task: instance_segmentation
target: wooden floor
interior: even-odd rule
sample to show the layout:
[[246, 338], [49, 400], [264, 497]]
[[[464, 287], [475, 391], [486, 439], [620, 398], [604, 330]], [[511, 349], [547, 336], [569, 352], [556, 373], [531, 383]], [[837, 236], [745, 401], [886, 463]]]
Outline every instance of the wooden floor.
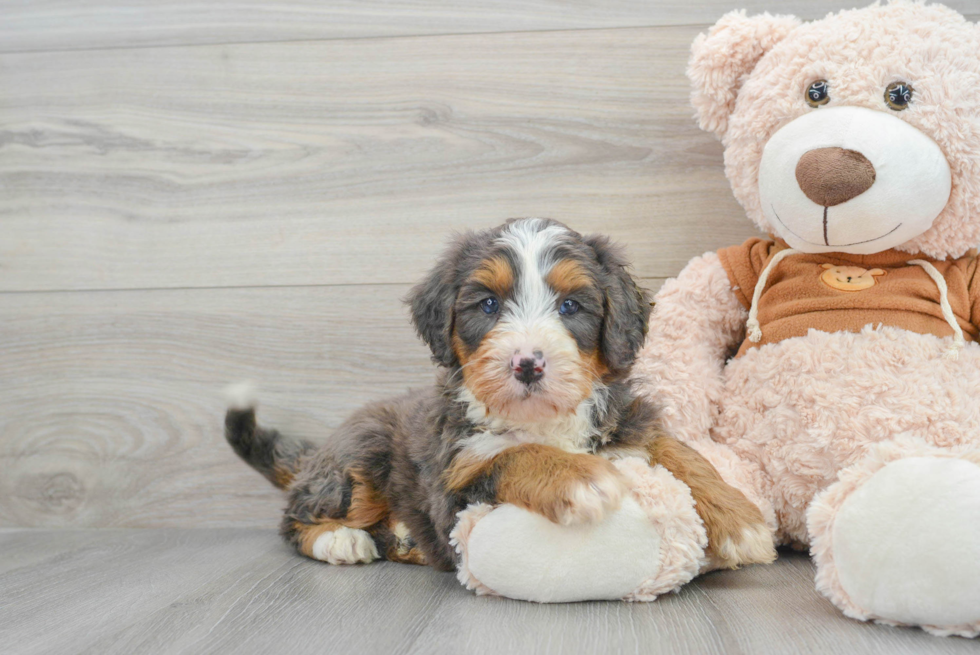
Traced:
[[5, 654], [91, 653], [96, 654], [224, 653], [433, 654], [522, 653], [568, 655], [579, 653], [695, 654], [886, 653], [890, 655], [932, 653], [977, 653], [977, 644], [971, 640], [936, 638], [917, 630], [892, 628], [847, 620], [811, 588], [812, 564], [801, 554], [786, 554], [774, 565], [710, 574], [675, 593], [648, 604], [611, 602], [544, 605], [475, 596], [463, 589], [452, 575], [407, 565], [377, 563], [365, 566], [334, 567], [296, 556], [270, 529], [143, 529], [139, 530], [0, 530], [0, 643]]

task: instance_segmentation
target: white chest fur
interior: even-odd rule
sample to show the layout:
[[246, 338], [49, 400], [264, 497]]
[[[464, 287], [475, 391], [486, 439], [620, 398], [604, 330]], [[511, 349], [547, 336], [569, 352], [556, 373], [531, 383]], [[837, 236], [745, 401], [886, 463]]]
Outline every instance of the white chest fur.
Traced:
[[488, 410], [485, 404], [476, 399], [470, 391], [464, 387], [458, 397], [458, 401], [466, 405], [468, 419], [477, 427], [477, 431], [462, 441], [463, 451], [468, 455], [483, 459], [488, 459], [508, 448], [523, 444], [532, 443], [554, 446], [568, 452], [583, 453], [590, 452], [591, 439], [599, 433], [595, 423], [595, 414], [604, 412], [605, 398], [605, 388], [598, 389], [577, 407], [575, 412], [532, 422], [518, 422], [493, 416]]

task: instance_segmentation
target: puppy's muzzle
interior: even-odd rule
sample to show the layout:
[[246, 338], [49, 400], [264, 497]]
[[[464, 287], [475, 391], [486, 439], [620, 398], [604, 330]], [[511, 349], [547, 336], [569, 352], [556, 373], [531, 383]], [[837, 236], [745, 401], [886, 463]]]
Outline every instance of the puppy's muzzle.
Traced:
[[514, 354], [511, 360], [511, 368], [515, 378], [519, 381], [526, 385], [530, 385], [542, 379], [546, 366], [546, 361], [541, 350], [535, 350], [530, 353], [520, 351]]

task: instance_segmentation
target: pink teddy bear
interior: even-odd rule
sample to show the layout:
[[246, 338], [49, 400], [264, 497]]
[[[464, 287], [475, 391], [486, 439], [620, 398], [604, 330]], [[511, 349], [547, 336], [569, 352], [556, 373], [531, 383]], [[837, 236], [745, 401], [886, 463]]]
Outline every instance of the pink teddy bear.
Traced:
[[733, 192], [753, 222], [772, 236], [697, 257], [659, 292], [647, 345], [636, 370], [649, 395], [663, 404], [668, 429], [707, 456], [730, 482], [760, 506], [780, 544], [810, 549], [817, 568], [816, 587], [849, 617], [898, 625], [918, 625], [935, 634], [974, 637], [980, 633], [980, 288], [980, 268], [972, 247], [980, 242], [980, 28], [946, 7], [898, 0], [803, 23], [791, 16], [729, 14], [694, 42], [689, 72], [700, 126], [720, 137]]

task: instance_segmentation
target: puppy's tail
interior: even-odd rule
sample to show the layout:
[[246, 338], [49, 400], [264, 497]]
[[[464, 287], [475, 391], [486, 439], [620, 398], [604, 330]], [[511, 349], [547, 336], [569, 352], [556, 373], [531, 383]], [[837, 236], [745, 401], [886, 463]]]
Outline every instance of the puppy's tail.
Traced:
[[239, 383], [226, 388], [225, 393], [228, 404], [225, 420], [225, 437], [238, 456], [279, 488], [285, 488], [290, 485], [297, 471], [300, 458], [314, 449], [314, 445], [304, 440], [296, 440], [285, 437], [277, 431], [259, 427], [256, 421], [255, 410], [257, 403], [254, 387], [249, 383]]

